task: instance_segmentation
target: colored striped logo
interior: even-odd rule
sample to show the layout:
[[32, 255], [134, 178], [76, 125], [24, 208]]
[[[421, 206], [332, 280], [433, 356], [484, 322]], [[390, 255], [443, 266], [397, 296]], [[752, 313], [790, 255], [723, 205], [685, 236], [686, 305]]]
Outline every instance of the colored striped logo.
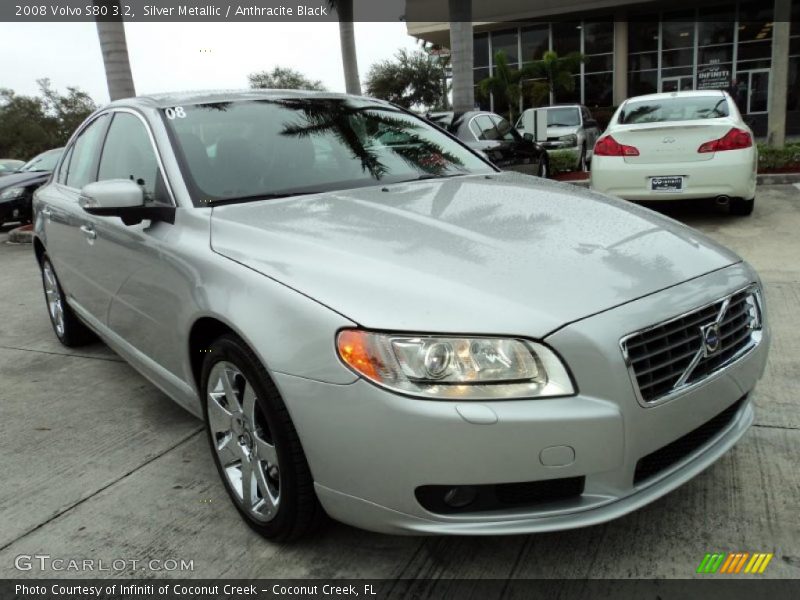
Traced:
[[773, 553], [758, 553], [736, 552], [734, 553], [706, 553], [696, 572], [706, 574], [759, 574], [763, 573], [774, 556]]

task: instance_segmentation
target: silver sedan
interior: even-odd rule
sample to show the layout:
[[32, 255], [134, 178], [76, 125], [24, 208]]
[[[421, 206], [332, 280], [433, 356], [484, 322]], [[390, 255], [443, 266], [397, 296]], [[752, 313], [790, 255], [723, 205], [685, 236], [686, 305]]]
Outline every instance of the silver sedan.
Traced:
[[753, 390], [764, 369], [769, 341], [759, 277], [742, 259], [699, 233], [657, 214], [590, 191], [515, 173], [500, 173], [472, 150], [408, 112], [383, 102], [342, 95], [295, 92], [247, 92], [155, 96], [117, 101], [96, 112], [76, 131], [50, 181], [35, 194], [35, 247], [54, 333], [68, 347], [100, 338], [176, 402], [205, 421], [213, 460], [236, 509], [251, 527], [271, 540], [290, 540], [316, 530], [326, 516], [381, 532], [473, 534], [523, 533], [580, 527], [612, 519], [653, 501], [696, 475], [729, 450], [753, 422]]

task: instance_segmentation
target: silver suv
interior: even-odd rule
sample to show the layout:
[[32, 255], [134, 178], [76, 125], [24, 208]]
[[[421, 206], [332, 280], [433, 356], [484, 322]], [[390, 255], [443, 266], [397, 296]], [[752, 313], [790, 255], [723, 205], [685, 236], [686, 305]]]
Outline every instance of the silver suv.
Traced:
[[765, 365], [769, 339], [758, 276], [742, 259], [694, 230], [621, 201], [541, 178], [499, 171], [462, 143], [407, 111], [377, 100], [321, 93], [255, 92], [156, 96], [117, 101], [94, 113], [74, 134], [50, 181], [35, 193], [35, 249], [54, 332], [65, 346], [83, 344], [98, 336], [176, 402], [205, 422], [212, 458], [235, 508], [252, 528], [272, 540], [290, 540], [314, 530], [326, 516], [382, 532], [483, 534], [520, 533], [579, 527], [615, 518], [665, 495], [714, 462], [743, 435], [753, 419], [752, 394]]
[[539, 143], [549, 152], [556, 150], [562, 151], [566, 150], [575, 156], [575, 170], [585, 171], [591, 159], [595, 142], [602, 132], [598, 124], [587, 107], [580, 105], [559, 105], [535, 109], [526, 109], [518, 119], [516, 127], [521, 133], [525, 133], [524, 124], [526, 113], [533, 111], [545, 111], [547, 115], [547, 140]]

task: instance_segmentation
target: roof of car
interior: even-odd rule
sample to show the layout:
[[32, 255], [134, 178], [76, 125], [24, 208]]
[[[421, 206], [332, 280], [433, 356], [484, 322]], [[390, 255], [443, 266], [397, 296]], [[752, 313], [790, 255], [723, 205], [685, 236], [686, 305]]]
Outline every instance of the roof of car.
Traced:
[[643, 99], [658, 100], [675, 97], [691, 97], [714, 96], [724, 96], [726, 93], [722, 90], [688, 90], [686, 91], [670, 92], [656, 93], [632, 97], [627, 99], [626, 102], [642, 100]]
[[273, 98], [301, 98], [308, 97], [331, 98], [351, 98], [382, 103], [382, 101], [360, 96], [353, 96], [345, 94], [320, 91], [273, 89], [245, 89], [243, 90], [210, 90], [175, 92], [146, 95], [123, 99], [112, 102], [109, 106], [132, 105], [146, 106], [154, 108], [164, 108], [183, 105], [250, 100]]

